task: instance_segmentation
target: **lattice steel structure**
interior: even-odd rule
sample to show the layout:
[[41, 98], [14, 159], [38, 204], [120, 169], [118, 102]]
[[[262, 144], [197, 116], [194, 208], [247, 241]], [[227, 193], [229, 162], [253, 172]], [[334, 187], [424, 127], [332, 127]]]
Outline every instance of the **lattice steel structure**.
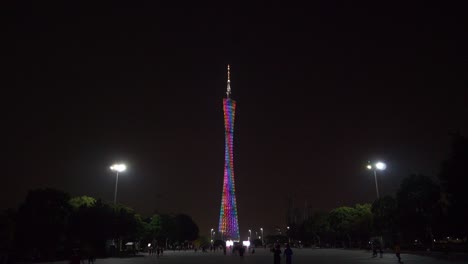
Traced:
[[233, 142], [234, 126], [236, 102], [230, 98], [231, 91], [230, 84], [230, 67], [228, 64], [228, 74], [226, 98], [223, 99], [224, 120], [225, 132], [225, 155], [224, 176], [222, 196], [219, 223], [219, 232], [225, 241], [229, 240], [238, 241], [240, 240], [238, 221], [236, 200], [235, 191], [235, 184], [233, 160]]

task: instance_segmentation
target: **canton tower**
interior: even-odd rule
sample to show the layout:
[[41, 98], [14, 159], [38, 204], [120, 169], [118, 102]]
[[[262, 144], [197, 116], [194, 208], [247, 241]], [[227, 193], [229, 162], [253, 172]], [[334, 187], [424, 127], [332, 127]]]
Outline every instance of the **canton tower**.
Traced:
[[224, 241], [230, 240], [237, 241], [240, 239], [239, 232], [235, 192], [235, 185], [233, 161], [233, 143], [234, 125], [236, 102], [230, 98], [231, 91], [230, 82], [230, 67], [228, 64], [226, 98], [223, 99], [224, 122], [225, 132], [225, 151], [224, 176], [219, 223], [219, 231]]

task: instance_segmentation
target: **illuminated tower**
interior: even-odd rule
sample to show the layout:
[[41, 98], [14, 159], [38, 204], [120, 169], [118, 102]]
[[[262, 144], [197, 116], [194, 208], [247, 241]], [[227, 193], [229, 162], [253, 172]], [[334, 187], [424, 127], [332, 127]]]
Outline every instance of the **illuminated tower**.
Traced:
[[234, 125], [236, 102], [230, 98], [231, 91], [230, 82], [230, 68], [228, 64], [228, 73], [226, 97], [223, 100], [224, 120], [225, 134], [225, 155], [224, 176], [222, 196], [220, 212], [219, 227], [219, 232], [221, 235], [223, 240], [228, 241], [226, 240], [240, 241], [239, 231], [235, 191], [235, 185], [233, 161], [233, 143]]

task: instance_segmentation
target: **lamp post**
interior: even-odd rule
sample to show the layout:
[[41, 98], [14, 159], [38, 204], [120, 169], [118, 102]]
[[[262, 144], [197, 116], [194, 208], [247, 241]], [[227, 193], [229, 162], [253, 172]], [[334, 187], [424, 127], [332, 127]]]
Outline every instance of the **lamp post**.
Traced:
[[251, 234], [251, 230], [250, 229], [248, 230], [249, 234], [249, 241], [250, 243]]
[[214, 239], [216, 239], [216, 232], [214, 231], [211, 232], [212, 237], [211, 244], [214, 250]]
[[115, 164], [111, 166], [110, 167], [111, 170], [116, 172], [116, 180], [114, 196], [114, 206], [116, 203], [117, 199], [117, 195], [118, 179], [119, 173], [125, 171], [126, 169], [126, 165], [124, 164]]
[[210, 241], [213, 245], [213, 233], [214, 229], [212, 228], [211, 227], [210, 234]]
[[377, 199], [379, 199], [380, 198], [378, 186], [377, 177], [377, 170], [381, 170], [382, 171], [386, 169], [386, 164], [382, 162], [378, 162], [373, 165], [370, 164], [370, 162], [367, 166], [367, 169], [372, 170], [373, 170], [374, 174], [376, 189]]
[[262, 247], [264, 245], [264, 241], [263, 228], [260, 228], [262, 240]]

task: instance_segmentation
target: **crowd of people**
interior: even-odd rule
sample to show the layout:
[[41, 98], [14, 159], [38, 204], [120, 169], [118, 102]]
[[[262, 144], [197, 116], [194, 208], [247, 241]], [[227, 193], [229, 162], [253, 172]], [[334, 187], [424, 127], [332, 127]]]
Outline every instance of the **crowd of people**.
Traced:
[[[286, 264], [292, 264], [292, 259], [293, 251], [290, 245], [286, 243], [283, 251], [280, 243], [274, 243], [270, 249], [273, 254], [273, 264], [280, 264], [283, 257]], [[247, 247], [236, 243], [235, 245], [226, 247], [224, 246], [210, 246], [209, 251], [212, 252], [222, 251], [225, 256], [229, 251], [234, 255], [239, 255], [242, 259], [247, 250], [250, 254], [255, 254], [255, 247]], [[81, 253], [78, 249], [74, 249], [70, 259], [70, 264], [84, 264], [86, 258], [89, 264], [94, 264], [95, 258], [93, 254], [88, 254], [87, 258], [82, 257]], [[381, 242], [376, 239], [369, 242], [370, 244], [373, 258], [378, 256], [383, 257], [383, 251]], [[164, 248], [156, 245], [154, 246], [148, 246], [148, 254], [151, 256], [156, 255], [157, 257], [162, 256], [164, 252]], [[399, 263], [403, 263], [401, 260], [401, 251], [400, 246], [397, 242], [394, 247], [394, 251]], [[209, 247], [204, 246], [199, 248], [193, 246], [193, 250], [196, 252], [199, 250], [203, 252], [208, 252], [208, 248]], [[178, 250], [174, 246], [173, 251]]]
[[291, 264], [292, 262], [292, 258], [293, 252], [289, 244], [286, 244], [286, 246], [283, 253], [281, 250], [281, 246], [279, 243], [275, 243], [271, 249], [272, 253], [273, 251], [274, 260], [274, 264], [280, 264], [281, 262], [281, 255], [286, 258], [286, 264]]
[[151, 255], [156, 255], [158, 257], [161, 255], [163, 255], [164, 249], [165, 248], [156, 245], [156, 246], [152, 247], [154, 246], [149, 246], [148, 249], [148, 253], [151, 257]]

